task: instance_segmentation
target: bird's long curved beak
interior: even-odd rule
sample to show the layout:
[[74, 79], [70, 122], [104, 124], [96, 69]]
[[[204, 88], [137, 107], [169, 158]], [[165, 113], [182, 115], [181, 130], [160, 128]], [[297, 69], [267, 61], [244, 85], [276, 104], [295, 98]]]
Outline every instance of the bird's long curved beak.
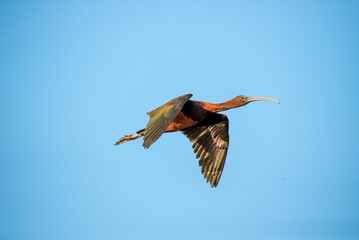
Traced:
[[248, 97], [248, 102], [257, 101], [272, 101], [278, 104], [279, 104], [281, 103], [277, 100], [273, 98], [265, 97]]

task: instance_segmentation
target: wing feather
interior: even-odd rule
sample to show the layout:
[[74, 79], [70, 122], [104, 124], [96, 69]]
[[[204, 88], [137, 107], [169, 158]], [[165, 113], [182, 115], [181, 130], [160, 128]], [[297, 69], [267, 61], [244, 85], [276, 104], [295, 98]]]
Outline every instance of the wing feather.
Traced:
[[229, 143], [228, 124], [228, 119], [225, 115], [221, 114], [211, 114], [198, 124], [183, 131], [183, 134], [192, 142], [192, 146], [196, 155], [199, 160], [199, 164], [201, 167], [201, 171], [205, 179], [210, 183], [212, 187], [216, 187], [221, 177], [222, 172], [224, 167]]
[[176, 98], [148, 113], [150, 117], [149, 121], [145, 129], [143, 147], [148, 148], [152, 144], [160, 137], [175, 118], [179, 113], [183, 107], [186, 102], [192, 97], [192, 94], [187, 94]]

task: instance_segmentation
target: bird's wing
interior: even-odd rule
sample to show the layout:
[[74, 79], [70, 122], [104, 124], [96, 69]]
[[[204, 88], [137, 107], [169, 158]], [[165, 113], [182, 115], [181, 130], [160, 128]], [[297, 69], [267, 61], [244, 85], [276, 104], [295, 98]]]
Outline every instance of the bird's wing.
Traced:
[[205, 179], [210, 183], [212, 187], [216, 187], [220, 179], [225, 163], [228, 148], [229, 144], [228, 123], [228, 119], [225, 115], [221, 114], [211, 114], [198, 124], [183, 131], [183, 134], [192, 142], [192, 146], [196, 155], [199, 160], [199, 164], [202, 168], [202, 173]]
[[163, 105], [148, 113], [147, 114], [151, 117], [145, 129], [143, 147], [147, 148], [159, 138], [179, 113], [183, 107], [186, 102], [192, 97], [192, 94], [188, 94], [175, 98]]

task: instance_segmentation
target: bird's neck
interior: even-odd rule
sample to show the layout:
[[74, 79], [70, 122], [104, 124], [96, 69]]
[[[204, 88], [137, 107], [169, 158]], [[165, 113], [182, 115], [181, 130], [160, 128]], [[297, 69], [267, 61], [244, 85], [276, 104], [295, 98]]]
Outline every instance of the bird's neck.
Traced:
[[226, 110], [234, 108], [239, 107], [241, 106], [235, 98], [228, 101], [221, 103], [214, 103], [204, 102], [203, 106], [202, 107], [207, 110], [213, 112], [218, 113], [216, 112], [221, 112]]

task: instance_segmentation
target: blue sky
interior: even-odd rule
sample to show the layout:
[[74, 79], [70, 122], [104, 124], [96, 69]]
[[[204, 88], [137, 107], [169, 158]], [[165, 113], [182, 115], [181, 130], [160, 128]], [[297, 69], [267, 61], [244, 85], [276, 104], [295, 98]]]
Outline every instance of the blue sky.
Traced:
[[[359, 239], [359, 150], [358, 146], [359, 72], [359, 4], [354, 1], [38, 1], [4, 1], [0, 2], [0, 107], [1, 111], [0, 160], [0, 239], [284, 239]], [[165, 134], [146, 151], [139, 140], [116, 147], [111, 145], [121, 136], [142, 129], [149, 119], [146, 113], [173, 98], [186, 93], [193, 93], [193, 99], [215, 102], [222, 102], [239, 95], [275, 97], [281, 101], [280, 105], [268, 102], [257, 102], [224, 113], [229, 117], [231, 142], [222, 179], [215, 190], [203, 180], [189, 141], [180, 133]]]

